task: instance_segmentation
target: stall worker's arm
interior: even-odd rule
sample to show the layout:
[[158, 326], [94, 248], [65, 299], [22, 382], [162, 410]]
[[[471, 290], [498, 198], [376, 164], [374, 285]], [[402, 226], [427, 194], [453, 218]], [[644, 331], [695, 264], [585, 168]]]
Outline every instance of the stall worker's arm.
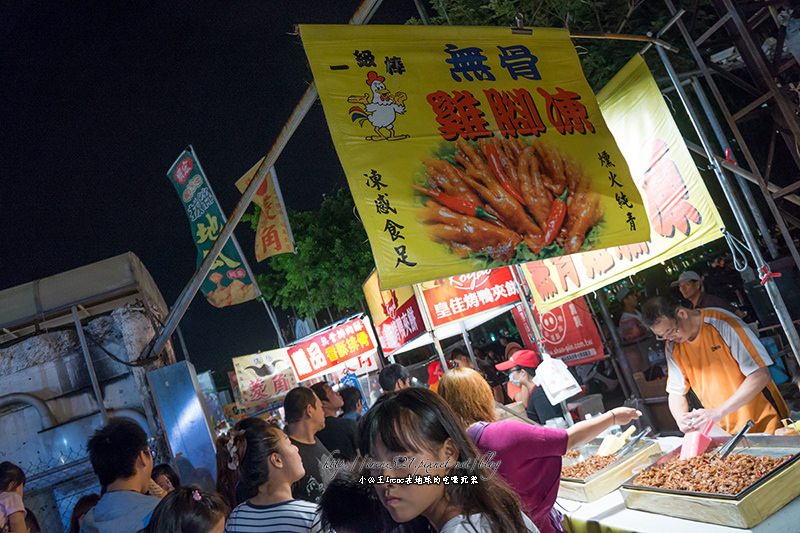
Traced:
[[627, 407], [619, 407], [608, 411], [600, 415], [584, 421], [579, 422], [567, 429], [568, 439], [567, 450], [588, 442], [610, 427], [615, 424], [623, 425], [628, 424], [631, 420], [638, 419], [642, 413], [635, 409]]
[[735, 392], [724, 402], [718, 407], [714, 409], [701, 409], [695, 410], [685, 417], [687, 420], [691, 420], [691, 426], [696, 429], [702, 428], [709, 419], [717, 422], [729, 414], [737, 410], [747, 404], [761, 392], [767, 385], [771, 379], [768, 367], [762, 367], [749, 374]]
[[688, 402], [684, 394], [669, 393], [668, 398], [668, 403], [670, 411], [680, 430], [684, 433], [695, 430], [695, 427], [685, 421], [689, 410]]

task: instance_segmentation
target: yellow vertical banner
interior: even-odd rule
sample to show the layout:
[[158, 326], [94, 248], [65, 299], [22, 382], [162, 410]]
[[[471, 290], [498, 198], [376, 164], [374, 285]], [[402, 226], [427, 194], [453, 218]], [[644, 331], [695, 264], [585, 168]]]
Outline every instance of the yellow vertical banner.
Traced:
[[592, 251], [559, 258], [533, 262], [523, 265], [523, 271], [532, 290], [538, 308], [543, 311], [556, 307], [578, 296], [592, 291], [722, 236], [723, 223], [658, 88], [642, 57], [637, 55], [598, 93], [597, 98], [604, 117], [626, 159], [634, 180], [644, 199], [651, 228], [649, 242]]
[[504, 28], [384, 26], [301, 26], [300, 32], [324, 108], [331, 134], [372, 249], [383, 290], [506, 265], [647, 240], [650, 231], [644, 206], [624, 160], [601, 115], [593, 93], [583, 75], [574, 47], [565, 30], [535, 29], [532, 36], [516, 35]]
[[[273, 166], [252, 199], [261, 209], [256, 232], [255, 245], [255, 254], [258, 262], [274, 255], [285, 253], [295, 253], [295, 247], [285, 208]], [[243, 193], [256, 174], [264, 160], [263, 157], [236, 182], [237, 189]]]

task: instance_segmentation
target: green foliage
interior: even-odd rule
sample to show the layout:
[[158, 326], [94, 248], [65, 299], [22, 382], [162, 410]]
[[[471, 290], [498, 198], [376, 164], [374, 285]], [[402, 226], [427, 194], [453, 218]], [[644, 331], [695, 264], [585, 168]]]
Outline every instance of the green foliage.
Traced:
[[[269, 269], [256, 277], [263, 294], [271, 304], [282, 309], [295, 308], [300, 316], [305, 318], [312, 315], [311, 305], [317, 313], [328, 306], [339, 311], [358, 306], [363, 295], [362, 284], [373, 268], [374, 264], [363, 225], [356, 215], [353, 199], [347, 188], [341, 188], [324, 199], [318, 211], [312, 212], [297, 212], [290, 210], [288, 216], [297, 247], [297, 254], [279, 254], [268, 259]], [[256, 230], [259, 212], [257, 207], [256, 212], [242, 217]]]

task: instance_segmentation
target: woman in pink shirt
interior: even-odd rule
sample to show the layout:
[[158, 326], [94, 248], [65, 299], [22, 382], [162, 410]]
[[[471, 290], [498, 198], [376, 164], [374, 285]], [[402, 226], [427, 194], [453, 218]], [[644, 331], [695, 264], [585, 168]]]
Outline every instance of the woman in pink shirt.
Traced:
[[494, 452], [493, 461], [499, 461], [498, 472], [519, 495], [525, 510], [542, 533], [563, 532], [561, 515], [553, 507], [557, 496], [560, 479], [562, 455], [569, 449], [589, 441], [615, 423], [623, 425], [639, 417], [641, 413], [635, 409], [624, 407], [615, 408], [599, 416], [576, 424], [567, 430], [533, 425], [514, 420], [496, 421], [494, 399], [488, 383], [474, 370], [460, 368], [450, 371], [441, 378], [438, 392], [454, 410], [468, 430], [469, 435], [483, 454]]

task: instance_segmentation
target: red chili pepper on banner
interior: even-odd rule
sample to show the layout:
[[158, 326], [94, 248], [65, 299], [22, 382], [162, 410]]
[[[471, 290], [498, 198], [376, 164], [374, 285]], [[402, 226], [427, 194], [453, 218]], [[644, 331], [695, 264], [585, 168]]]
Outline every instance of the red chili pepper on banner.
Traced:
[[513, 186], [507, 178], [502, 168], [499, 154], [495, 145], [490, 143], [483, 146], [483, 151], [486, 155], [490, 167], [504, 189], [515, 199], [522, 205], [525, 206], [526, 202], [518, 191]]
[[494, 220], [498, 219], [486, 211], [476, 203], [470, 200], [463, 199], [448, 195], [440, 191], [433, 189], [428, 189], [411, 184], [414, 189], [437, 200], [443, 205], [459, 213], [467, 215], [488, 218]]
[[542, 246], [548, 246], [555, 238], [562, 225], [567, 210], [565, 202], [568, 191], [565, 189], [563, 193], [553, 201], [550, 208], [550, 212], [545, 227], [545, 232]]

